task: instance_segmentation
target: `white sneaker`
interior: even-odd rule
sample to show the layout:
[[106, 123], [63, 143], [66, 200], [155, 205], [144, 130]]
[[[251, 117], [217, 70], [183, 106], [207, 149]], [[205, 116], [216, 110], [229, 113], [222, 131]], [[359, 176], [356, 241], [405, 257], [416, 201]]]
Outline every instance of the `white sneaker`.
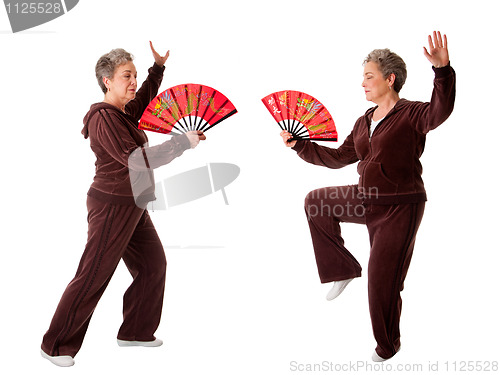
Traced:
[[379, 356], [375, 350], [372, 355], [372, 360], [375, 362], [383, 362], [387, 360], [388, 359], [385, 359]]
[[75, 362], [73, 358], [70, 356], [50, 356], [47, 354], [42, 350], [41, 349], [41, 353], [42, 357], [47, 359], [54, 364], [61, 367], [68, 367], [73, 366]]
[[131, 347], [135, 346], [150, 347], [158, 347], [162, 345], [163, 341], [159, 339], [155, 339], [154, 341], [129, 341], [117, 339], [117, 342], [120, 347]]
[[339, 296], [343, 291], [348, 284], [354, 279], [352, 278], [350, 279], [338, 281], [335, 281], [332, 288], [331, 289], [328, 293], [326, 297], [327, 300], [332, 300]]
[[[372, 355], [372, 360], [375, 362], [383, 362], [391, 358], [388, 358], [386, 359], [379, 356], [375, 350], [374, 353]], [[396, 354], [400, 351], [401, 347], [397, 350]]]

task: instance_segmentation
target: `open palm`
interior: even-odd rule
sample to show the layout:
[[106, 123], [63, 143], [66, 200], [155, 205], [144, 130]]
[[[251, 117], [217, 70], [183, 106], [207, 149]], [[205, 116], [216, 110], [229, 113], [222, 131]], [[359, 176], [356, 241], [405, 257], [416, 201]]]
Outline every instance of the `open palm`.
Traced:
[[434, 31], [433, 36], [434, 37], [428, 36], [429, 46], [429, 51], [424, 46], [424, 53], [428, 60], [432, 63], [434, 67], [439, 68], [448, 65], [449, 61], [449, 57], [447, 45], [447, 39], [446, 35], [441, 36], [442, 33]]
[[152, 51], [155, 61], [156, 64], [160, 66], [163, 66], [168, 58], [169, 56], [169, 51], [163, 56], [162, 56], [155, 50], [151, 41], [150, 42], [150, 47]]

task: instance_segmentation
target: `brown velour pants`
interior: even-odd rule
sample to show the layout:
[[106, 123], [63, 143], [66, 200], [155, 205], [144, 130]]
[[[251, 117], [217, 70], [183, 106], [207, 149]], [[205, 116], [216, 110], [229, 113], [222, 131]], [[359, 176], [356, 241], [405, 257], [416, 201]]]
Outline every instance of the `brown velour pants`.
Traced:
[[364, 204], [356, 185], [350, 186], [320, 188], [310, 192], [305, 199], [305, 208], [311, 233], [321, 283], [344, 280], [361, 276], [361, 266], [351, 253], [345, 248], [340, 227], [340, 222], [367, 224], [371, 248], [368, 269], [368, 292], [370, 312], [374, 336], [377, 342], [376, 352], [381, 358], [389, 359], [399, 350], [400, 344], [399, 320], [401, 315], [402, 301], [400, 296], [412, 255], [417, 231], [423, 216], [425, 202], [391, 205]]
[[134, 341], [155, 341], [154, 333], [160, 322], [163, 300], [166, 269], [166, 260], [162, 245], [147, 211], [134, 205], [119, 205], [103, 202], [88, 196], [87, 202], [88, 214], [88, 241], [74, 279], [68, 285], [59, 303], [49, 328], [43, 338], [42, 350], [49, 355], [54, 356], [68, 355], [74, 357], [79, 351], [95, 307], [107, 286], [120, 260], [123, 259], [133, 278], [133, 282], [124, 295], [123, 304], [123, 322], [118, 333], [118, 339]]

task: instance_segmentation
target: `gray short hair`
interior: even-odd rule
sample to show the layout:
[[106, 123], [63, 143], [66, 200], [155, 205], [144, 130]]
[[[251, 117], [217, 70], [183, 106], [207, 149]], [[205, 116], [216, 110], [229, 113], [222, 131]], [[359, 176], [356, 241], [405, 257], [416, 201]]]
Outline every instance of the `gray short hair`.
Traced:
[[388, 78], [390, 74], [395, 74], [394, 90], [399, 93], [404, 84], [406, 80], [407, 75], [406, 64], [400, 56], [393, 52], [388, 49], [376, 49], [369, 53], [365, 60], [363, 64], [364, 65], [369, 62], [373, 62], [377, 63], [379, 68], [383, 75], [384, 79]]
[[118, 49], [114, 49], [100, 57], [97, 63], [95, 68], [96, 76], [98, 83], [104, 93], [106, 94], [107, 89], [103, 81], [104, 77], [108, 78], [112, 78], [114, 74], [117, 67], [126, 63], [133, 60], [133, 55], [123, 49], [119, 48]]

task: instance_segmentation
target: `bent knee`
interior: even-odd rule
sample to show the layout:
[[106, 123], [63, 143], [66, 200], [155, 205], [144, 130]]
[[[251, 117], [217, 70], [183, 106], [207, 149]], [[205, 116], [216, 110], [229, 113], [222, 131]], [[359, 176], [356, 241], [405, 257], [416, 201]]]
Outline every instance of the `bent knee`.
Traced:
[[307, 194], [304, 200], [304, 205], [307, 209], [308, 206], [316, 205], [324, 198], [325, 192], [325, 188], [320, 188], [311, 191]]
[[324, 205], [322, 202], [324, 198], [324, 192], [325, 194], [324, 188], [320, 188], [309, 192], [306, 196], [304, 200], [304, 207], [308, 221], [320, 215], [320, 211]]

